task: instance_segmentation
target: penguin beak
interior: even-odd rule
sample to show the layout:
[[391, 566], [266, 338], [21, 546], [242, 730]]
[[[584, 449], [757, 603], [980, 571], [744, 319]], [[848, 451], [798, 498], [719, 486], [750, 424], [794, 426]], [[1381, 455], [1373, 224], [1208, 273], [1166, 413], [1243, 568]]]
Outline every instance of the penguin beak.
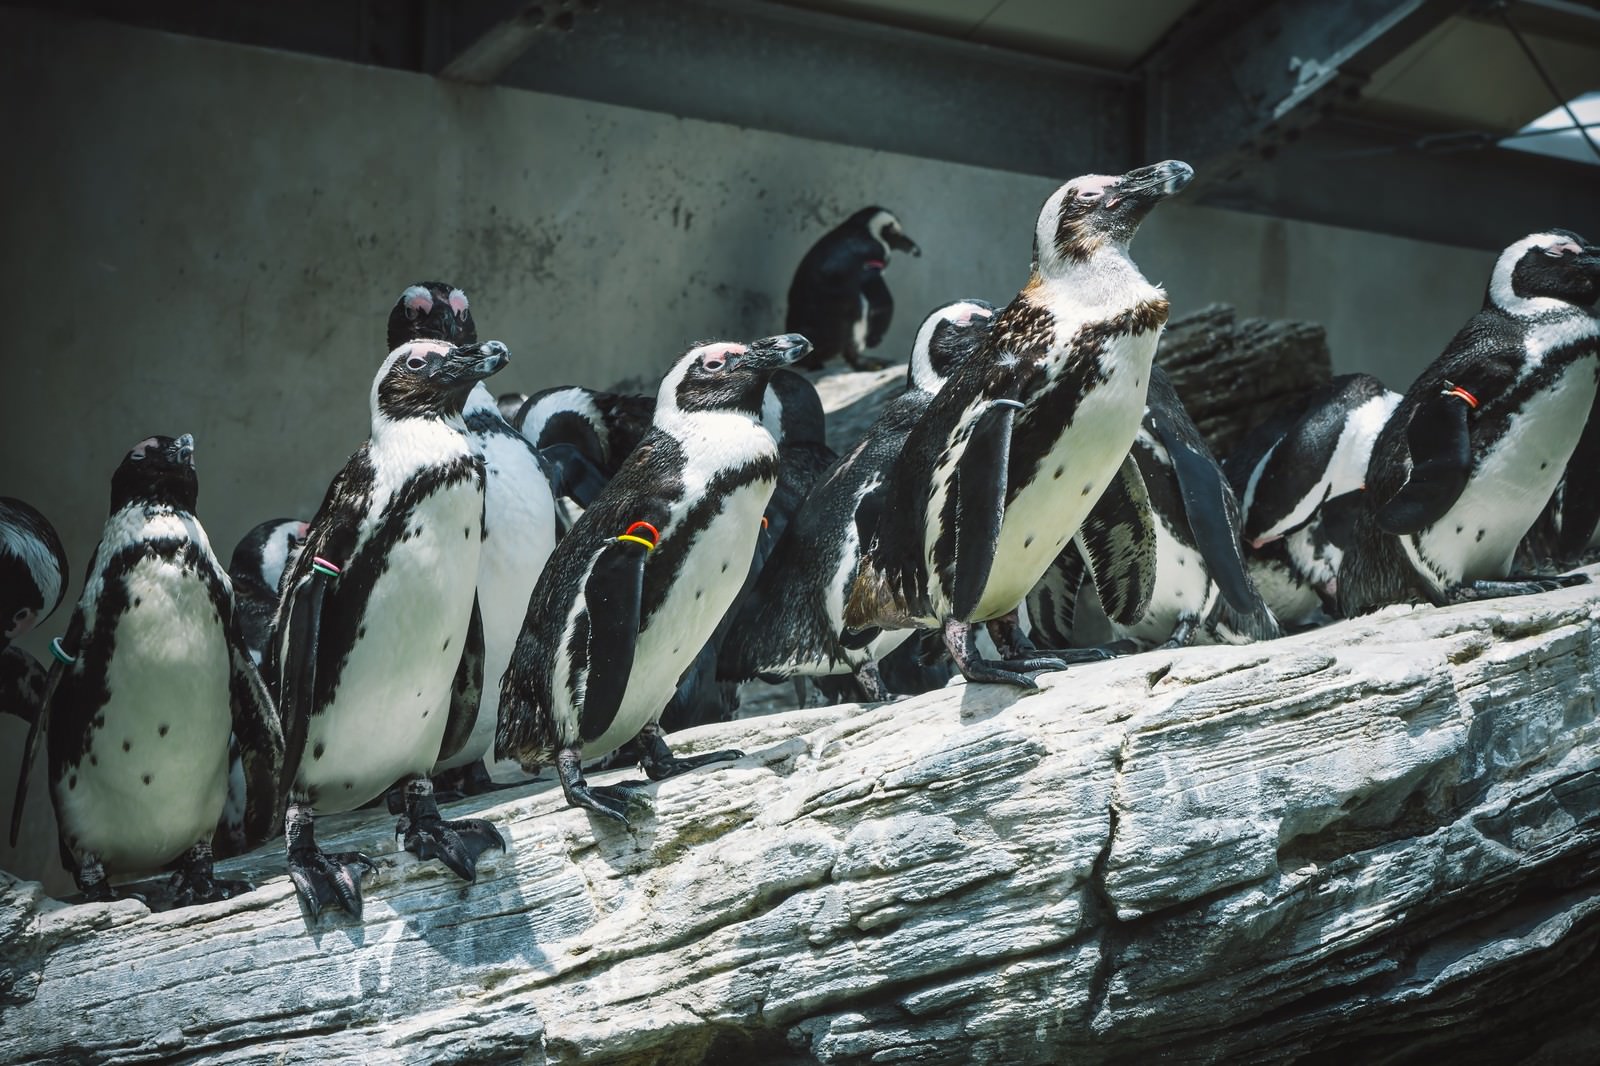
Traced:
[[1125, 203], [1148, 209], [1156, 203], [1179, 192], [1190, 183], [1194, 175], [1193, 168], [1181, 161], [1170, 160], [1129, 171], [1121, 177], [1108, 193], [1105, 202], [1106, 209], [1111, 210]]
[[185, 433], [174, 441], [172, 452], [175, 461], [193, 468], [195, 464], [194, 459], [195, 442], [192, 434]]
[[434, 376], [443, 385], [456, 385], [480, 381], [496, 373], [509, 362], [509, 351], [503, 343], [496, 341], [487, 341], [454, 348], [444, 358]]
[[760, 371], [773, 370], [793, 364], [810, 352], [813, 347], [808, 339], [799, 334], [790, 333], [766, 338], [751, 343], [740, 360], [740, 369]]
[[915, 257], [920, 257], [921, 253], [920, 247], [902, 231], [897, 228], [885, 230], [884, 238], [889, 247], [893, 250], [907, 253]]

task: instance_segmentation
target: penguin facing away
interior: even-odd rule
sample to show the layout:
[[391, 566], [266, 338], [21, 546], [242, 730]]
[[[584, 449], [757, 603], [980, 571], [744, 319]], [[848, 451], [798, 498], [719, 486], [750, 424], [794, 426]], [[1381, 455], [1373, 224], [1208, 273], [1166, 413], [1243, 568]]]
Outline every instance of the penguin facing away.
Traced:
[[611, 478], [650, 428], [655, 398], [595, 390], [577, 386], [561, 386], [535, 392], [524, 403], [510, 423], [535, 445], [545, 463], [554, 494], [572, 499], [582, 507], [587, 506]]
[[795, 272], [788, 294], [786, 330], [808, 336], [815, 348], [800, 365], [809, 369], [819, 368], [837, 354], [853, 369], [869, 369], [880, 362], [864, 358], [863, 352], [880, 344], [892, 321], [893, 301], [883, 276], [892, 249], [920, 256], [920, 248], [907, 236], [893, 212], [876, 206], [862, 208], [817, 241], [807, 252]]
[[423, 858], [439, 858], [464, 880], [474, 880], [478, 856], [489, 847], [505, 847], [497, 830], [483, 820], [445, 821], [440, 817], [427, 771], [464, 745], [478, 710], [483, 668], [483, 632], [476, 596], [484, 504], [483, 461], [468, 442], [462, 409], [473, 387], [508, 362], [505, 346], [494, 341], [457, 347], [443, 340], [414, 340], [397, 346], [378, 369], [370, 394], [372, 435], [336, 475], [286, 576], [269, 649], [267, 672], [277, 680], [285, 737], [285, 832], [290, 876], [313, 921], [331, 901], [359, 919], [361, 908], [360, 872], [372, 863], [359, 853], [325, 854], [314, 839], [314, 814], [351, 810], [403, 781], [405, 811], [396, 830], [406, 849]]
[[955, 367], [981, 344], [993, 322], [994, 308], [982, 300], [963, 300], [944, 305], [928, 315], [919, 328], [910, 361], [907, 391], [889, 403], [858, 444], [822, 473], [737, 616], [718, 666], [722, 678], [739, 681], [760, 677], [770, 681], [800, 675], [853, 674], [865, 700], [882, 701], [892, 697], [876, 664], [912, 634], [910, 629], [881, 630], [863, 647], [844, 644], [844, 608], [860, 562], [862, 543], [876, 525], [886, 477], [909, 434]]
[[1592, 310], [1600, 291], [1600, 249], [1567, 230], [1552, 230], [1523, 238], [1502, 251], [1493, 269], [1483, 305], [1409, 389], [1375, 441], [1367, 473], [1365, 503], [1356, 516], [1351, 550], [1345, 557], [1338, 584], [1339, 607], [1346, 616], [1366, 612], [1418, 593], [1434, 604], [1529, 593], [1583, 582], [1583, 576], [1556, 578], [1512, 575], [1510, 567], [1520, 541], [1538, 518], [1565, 472], [1570, 496], [1592, 498], [1599, 456], [1579, 458], [1576, 453], [1600, 390], [1600, 324]]
[[[1115, 177], [1087, 176], [1065, 183], [1045, 202], [1036, 225], [1033, 277], [998, 316], [981, 350], [958, 368], [909, 437], [891, 473], [879, 522], [846, 608], [849, 629], [939, 627], [957, 666], [968, 679], [1035, 687], [1027, 672], [1064, 667], [1063, 657], [1037, 654], [1017, 628], [1015, 613], [1121, 467], [1140, 425], [1155, 347], [1168, 314], [1165, 293], [1145, 279], [1126, 251], [1138, 225], [1155, 204], [1184, 188], [1194, 173], [1187, 164], [1170, 160]], [[974, 622], [989, 622], [1003, 661], [983, 661], [976, 650]]]
[[16, 808], [20, 817], [28, 770], [41, 731], [46, 739], [51, 793], [60, 829], [63, 862], [89, 900], [113, 899], [111, 877], [152, 871], [172, 863], [171, 895], [176, 906], [226, 899], [250, 886], [213, 877], [212, 838], [227, 793], [230, 733], [237, 738], [253, 804], [245, 819], [251, 837], [263, 840], [275, 822], [283, 743], [275, 708], [244, 646], [233, 613], [232, 586], [194, 514], [198, 495], [192, 436], [147, 438], [128, 452], [112, 477], [111, 513], [88, 569], [83, 591], [51, 668], [42, 713], [28, 736]]
[[64, 597], [69, 576], [67, 556], [56, 531], [40, 512], [22, 500], [0, 496], [0, 651], [53, 613]]
[[230, 558], [228, 569], [235, 593], [235, 609], [246, 648], [258, 666], [263, 658], [278, 600], [278, 591], [282, 574], [305, 539], [310, 524], [300, 519], [280, 518], [263, 522], [252, 528], [237, 544]]
[[637, 739], [643, 768], [656, 781], [708, 763], [743, 757], [733, 750], [682, 759], [671, 754], [657, 722], [682, 672], [709, 638], [742, 586], [767, 505], [779, 475], [778, 448], [761, 417], [766, 388], [774, 371], [794, 362], [810, 349], [805, 338], [789, 334], [743, 344], [718, 341], [697, 345], [681, 356], [659, 387], [653, 426], [615, 476], [557, 546], [536, 586], [502, 689], [496, 756], [516, 758], [530, 773], [554, 761], [567, 802], [627, 824], [627, 786], [592, 786], [582, 777], [582, 765]]

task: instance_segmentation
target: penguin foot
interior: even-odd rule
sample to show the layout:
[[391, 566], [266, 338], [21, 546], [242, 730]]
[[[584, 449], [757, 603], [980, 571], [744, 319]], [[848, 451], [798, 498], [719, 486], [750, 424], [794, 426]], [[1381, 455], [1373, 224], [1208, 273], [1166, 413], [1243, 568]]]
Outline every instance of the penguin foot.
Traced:
[[627, 811], [637, 795], [635, 784], [624, 783], [608, 786], [592, 786], [582, 777], [581, 749], [575, 746], [562, 748], [557, 755], [556, 766], [563, 793], [569, 805], [588, 810], [626, 826], [631, 826]]
[[944, 624], [943, 633], [945, 644], [958, 669], [969, 682], [1007, 684], [1031, 690], [1038, 689], [1038, 684], [1027, 674], [1037, 671], [1063, 669], [1068, 665], [1063, 659], [1051, 656], [1011, 660], [987, 660], [979, 654], [976, 643], [976, 625], [955, 620], [949, 620]]
[[291, 803], [285, 815], [288, 871], [299, 898], [315, 924], [326, 904], [337, 903], [352, 917], [360, 920], [363, 908], [361, 877], [377, 868], [370, 858], [358, 852], [324, 853], [315, 842], [310, 808]]
[[467, 765], [433, 775], [436, 799], [447, 802], [516, 787], [515, 783], [500, 783], [492, 779], [483, 760], [479, 759]]
[[470, 883], [476, 879], [476, 862], [483, 852], [491, 848], [506, 849], [505, 840], [491, 823], [482, 819], [443, 820], [439, 813], [432, 780], [421, 776], [405, 785], [405, 810], [396, 827], [396, 835], [401, 838], [405, 849], [424, 860], [437, 858], [462, 879]]
[[1590, 583], [1590, 578], [1582, 573], [1556, 576], [1528, 575], [1513, 575], [1503, 580], [1474, 580], [1457, 586], [1446, 596], [1449, 603], [1469, 602], [1534, 594], [1579, 586]]
[[680, 757], [674, 755], [664, 740], [659, 725], [652, 724], [645, 727], [638, 738], [642, 749], [641, 764], [651, 781], [660, 781], [716, 762], [733, 761], [744, 758], [744, 753], [736, 749], [726, 749], [696, 756]]
[[253, 886], [246, 882], [216, 878], [214, 874], [212, 847], [206, 843], [200, 843], [190, 850], [179, 862], [167, 886], [172, 909], [225, 900], [251, 890]]

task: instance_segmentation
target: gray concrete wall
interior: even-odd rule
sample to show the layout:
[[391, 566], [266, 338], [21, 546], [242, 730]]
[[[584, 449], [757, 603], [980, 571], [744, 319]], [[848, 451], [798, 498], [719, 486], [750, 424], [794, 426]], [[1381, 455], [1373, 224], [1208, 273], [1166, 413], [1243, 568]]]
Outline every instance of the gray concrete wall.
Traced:
[[[195, 433], [202, 484], [200, 516], [221, 556], [260, 519], [312, 515], [331, 476], [366, 433], [369, 378], [382, 357], [385, 313], [404, 285], [423, 278], [448, 279], [469, 291], [482, 333], [509, 343], [514, 363], [492, 383], [503, 390], [655, 377], [692, 339], [779, 332], [791, 270], [811, 241], [852, 210], [875, 201], [894, 207], [926, 254], [894, 260], [887, 274], [900, 310], [884, 351], [902, 358], [923, 311], [957, 295], [1006, 301], [1027, 275], [1033, 218], [1052, 182], [527, 92], [451, 86], [424, 77], [2, 9], [0, 35], [13, 44], [0, 84], [8, 101], [10, 159], [0, 172], [6, 239], [0, 277], [13, 307], [5, 360], [0, 491], [38, 505], [59, 528], [73, 563], [73, 596], [104, 517], [109, 474], [130, 444], [152, 433]], [[1150, 277], [1167, 285], [1177, 311], [1226, 300], [1246, 313], [1324, 321], [1339, 368], [1371, 370], [1403, 387], [1479, 303], [1491, 257], [1469, 251], [1177, 204], [1154, 214], [1134, 249]], [[15, 854], [0, 847], [0, 868], [60, 881], [46, 795], [36, 781], [27, 843]], [[18, 723], [0, 719], [0, 824], [8, 819]], [[36, 652], [67, 624], [67, 605], [24, 644]]]

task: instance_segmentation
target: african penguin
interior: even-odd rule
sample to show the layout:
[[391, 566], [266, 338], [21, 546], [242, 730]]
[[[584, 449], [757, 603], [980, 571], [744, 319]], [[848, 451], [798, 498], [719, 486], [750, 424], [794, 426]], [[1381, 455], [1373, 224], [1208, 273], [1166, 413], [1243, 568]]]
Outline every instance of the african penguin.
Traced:
[[1070, 643], [1073, 603], [1072, 571], [1087, 575], [1096, 588], [1115, 637], [1128, 649], [1186, 646], [1193, 641], [1239, 643], [1281, 636], [1278, 624], [1248, 576], [1241, 548], [1239, 507], [1234, 492], [1162, 368], [1152, 366], [1146, 410], [1131, 451], [1132, 464], [1108, 486], [1063, 554], [1078, 553], [1080, 560], [1058, 558], [1051, 571], [1066, 567], [1069, 572], [1053, 581], [1048, 573], [1026, 601], [1036, 640], [1063, 647]]
[[570, 499], [583, 508], [615, 473], [649, 429], [655, 400], [651, 397], [594, 390], [577, 386], [561, 386], [538, 391], [527, 399], [510, 423], [538, 448], [556, 495]]
[[[469, 392], [463, 411], [468, 441], [485, 462], [484, 515], [478, 569], [478, 603], [483, 625], [484, 684], [478, 713], [467, 740], [455, 754], [440, 759], [432, 772], [436, 786], [441, 792], [479, 794], [496, 788], [483, 761], [493, 744], [499, 699], [498, 680], [508, 664], [535, 582], [554, 546], [557, 534], [556, 503], [538, 449], [503, 418], [500, 405], [482, 381]], [[422, 287], [430, 291], [436, 304], [444, 303], [454, 310], [445, 339], [457, 344], [476, 343], [477, 331], [467, 297], [461, 290], [436, 281], [406, 289], [407, 295]], [[393, 344], [407, 326], [400, 321], [407, 298], [404, 293], [390, 316], [390, 340]]]
[[500, 393], [496, 398], [496, 405], [502, 417], [510, 424], [514, 421], [515, 417], [529, 398], [526, 394], [517, 392]]
[[[1154, 205], [1188, 185], [1194, 171], [1185, 163], [1169, 160], [1116, 177], [1086, 176], [1066, 183], [1047, 199], [1037, 221], [1033, 275], [1018, 296], [999, 313], [981, 349], [958, 368], [909, 437], [890, 474], [880, 519], [846, 608], [845, 623], [852, 630], [939, 626], [957, 666], [968, 679], [1034, 686], [1026, 672], [1063, 667], [1062, 658], [1035, 655], [1016, 629], [1015, 612], [1121, 468], [1140, 426], [1154, 352], [1169, 311], [1165, 293], [1145, 279], [1126, 251], [1138, 225]], [[1003, 661], [984, 661], [977, 653], [972, 622], [990, 622]]]
[[[1600, 322], [1592, 310], [1600, 291], [1600, 249], [1567, 230], [1553, 230], [1524, 237], [1502, 252], [1493, 269], [1483, 305], [1409, 389], [1376, 439], [1367, 473], [1365, 495], [1338, 581], [1338, 607], [1348, 616], [1420, 595], [1436, 604], [1527, 593], [1578, 583], [1583, 578], [1522, 578], [1509, 573], [1519, 543], [1545, 507], [1565, 471], [1569, 497], [1592, 498], [1597, 457], [1575, 455], [1595, 405], [1600, 364]], [[1574, 493], [1574, 471], [1581, 479], [1581, 491]]]
[[1369, 374], [1339, 376], [1313, 392], [1301, 409], [1283, 425], [1273, 420], [1247, 435], [1223, 466], [1241, 500], [1247, 562], [1253, 579], [1280, 622], [1292, 625], [1316, 624], [1333, 611], [1339, 570], [1375, 439], [1402, 398]]
[[55, 530], [40, 512], [22, 500], [0, 496], [0, 650], [51, 615], [63, 599], [69, 575], [66, 553]]
[[742, 585], [779, 472], [778, 446], [761, 420], [766, 388], [774, 372], [810, 350], [805, 338], [791, 334], [746, 343], [700, 343], [680, 357], [659, 388], [652, 427], [619, 471], [557, 546], [534, 591], [510, 667], [503, 676], [496, 757], [515, 758], [530, 772], [554, 762], [568, 802], [627, 824], [627, 793], [619, 787], [591, 787], [582, 776], [582, 765], [637, 739], [642, 766], [655, 781], [707, 763], [742, 757], [735, 751], [722, 751], [683, 760], [670, 753], [657, 721], [683, 671], [710, 637]]
[[250, 886], [213, 877], [212, 837], [227, 794], [230, 733], [238, 738], [253, 807], [244, 821], [256, 840], [264, 839], [275, 822], [283, 743], [275, 708], [244, 646], [234, 615], [231, 584], [194, 513], [199, 495], [192, 436], [143, 439], [128, 452], [111, 479], [111, 510], [65, 636], [51, 645], [56, 658], [41, 713], [29, 734], [16, 809], [20, 815], [28, 768], [41, 730], [47, 741], [50, 790], [59, 826], [63, 862], [89, 900], [113, 899], [111, 878], [174, 866], [169, 888], [175, 906], [226, 899]]
[[863, 536], [871, 536], [886, 477], [911, 431], [943, 385], [948, 373], [981, 344], [993, 323], [994, 307], [980, 299], [948, 303], [929, 314], [919, 328], [910, 361], [907, 391], [889, 403], [858, 444], [826, 470], [800, 508], [787, 535], [761, 573], [754, 591], [738, 614], [718, 665], [720, 677], [741, 681], [759, 677], [769, 681], [799, 675], [853, 674], [865, 700], [882, 701], [892, 697], [876, 664], [912, 634], [910, 629], [882, 630], [863, 647], [842, 644], [844, 607], [859, 565]]
[[828, 360], [839, 355], [852, 369], [867, 369], [886, 364], [863, 357], [864, 351], [878, 346], [890, 327], [894, 304], [883, 276], [892, 249], [920, 256], [920, 248], [906, 236], [897, 218], [883, 207], [862, 208], [817, 241], [805, 254], [793, 277], [788, 294], [786, 330], [807, 336], [814, 345], [812, 353], [800, 365], [809, 369], [819, 368]]
[[278, 518], [261, 523], [251, 529], [236, 545], [230, 559], [228, 571], [234, 589], [236, 613], [245, 645], [253, 660], [259, 665], [263, 658], [277, 605], [282, 574], [306, 537], [310, 525], [301, 519]]
[[284, 580], [266, 668], [276, 678], [285, 733], [286, 842], [290, 875], [313, 920], [332, 901], [359, 919], [361, 910], [360, 871], [371, 863], [358, 853], [324, 854], [315, 842], [313, 814], [349, 811], [404, 781], [404, 813], [397, 829], [406, 849], [423, 858], [438, 857], [464, 880], [474, 880], [476, 859], [486, 848], [505, 846], [497, 831], [484, 820], [443, 821], [427, 772], [466, 743], [478, 710], [483, 668], [483, 632], [476, 596], [484, 513], [484, 462], [467, 438], [462, 409], [475, 385], [508, 362], [505, 346], [492, 341], [457, 347], [441, 339], [401, 343], [381, 364], [370, 390], [371, 436], [336, 475]]

